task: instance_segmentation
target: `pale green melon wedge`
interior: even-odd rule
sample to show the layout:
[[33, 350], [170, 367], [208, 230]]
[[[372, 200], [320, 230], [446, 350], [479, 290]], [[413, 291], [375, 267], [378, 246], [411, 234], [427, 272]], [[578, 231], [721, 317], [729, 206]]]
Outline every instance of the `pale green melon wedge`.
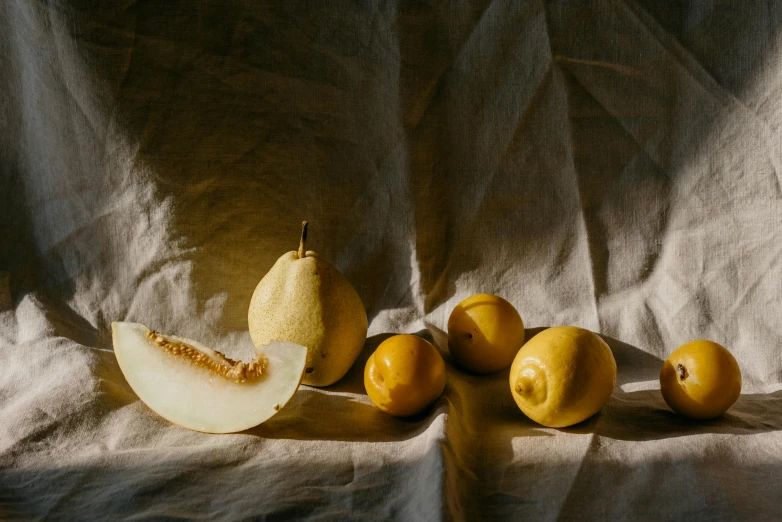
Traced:
[[307, 357], [307, 347], [288, 342], [274, 341], [257, 349], [258, 357], [250, 363], [234, 361], [196, 341], [150, 331], [146, 326], [138, 323], [114, 322], [112, 326], [114, 351], [121, 369], [130, 386], [143, 402], [159, 415], [173, 423], [192, 430], [211, 433], [224, 433], [242, 431], [264, 422], [284, 407], [296, 391], [301, 381]]

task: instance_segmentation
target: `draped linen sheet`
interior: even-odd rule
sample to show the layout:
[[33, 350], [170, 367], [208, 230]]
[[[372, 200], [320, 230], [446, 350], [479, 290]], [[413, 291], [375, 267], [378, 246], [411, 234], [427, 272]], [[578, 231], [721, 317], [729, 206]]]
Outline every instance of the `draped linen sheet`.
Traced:
[[[0, 413], [0, 515], [1, 519], [448, 520], [772, 520], [782, 516], [782, 173], [782, 4], [773, 2], [539, 1], [320, 2], [9, 0], [0, 2]], [[201, 341], [234, 356], [251, 350], [245, 315], [253, 288], [280, 255], [297, 247], [299, 222], [310, 220], [310, 244], [350, 279], [366, 306], [370, 323], [366, 349], [345, 379], [326, 389], [302, 386], [286, 409], [257, 428], [236, 434], [212, 435], [182, 430], [152, 413], [129, 388], [112, 353], [110, 322], [124, 319]], [[618, 385], [602, 412], [582, 424], [557, 431], [525, 419], [510, 397], [507, 370], [491, 376], [473, 376], [452, 365], [447, 349], [446, 319], [457, 302], [479, 291], [503, 295], [519, 309], [531, 336], [547, 325], [574, 324], [603, 334], [618, 361]], [[390, 418], [372, 406], [363, 388], [363, 364], [381, 340], [400, 332], [419, 333], [440, 348], [448, 365], [448, 387], [433, 407], [410, 419]], [[663, 360], [679, 345], [695, 338], [709, 338], [730, 348], [743, 370], [743, 395], [724, 417], [695, 423], [673, 415], [660, 396], [657, 377]]]

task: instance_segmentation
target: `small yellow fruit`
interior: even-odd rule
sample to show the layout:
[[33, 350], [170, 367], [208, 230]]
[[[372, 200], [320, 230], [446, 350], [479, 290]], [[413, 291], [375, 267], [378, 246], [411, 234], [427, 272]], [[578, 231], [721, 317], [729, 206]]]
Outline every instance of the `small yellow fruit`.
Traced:
[[706, 340], [697, 340], [685, 344], [676, 349], [664, 363], [660, 375], [661, 392], [666, 403], [679, 414], [696, 419], [710, 419], [723, 414], [739, 397], [742, 384], [741, 373], [737, 362], [730, 352], [719, 344]]
[[524, 342], [525, 336], [524, 324], [517, 310], [507, 301], [501, 297], [489, 294], [478, 294], [465, 299], [454, 308], [448, 322], [448, 337], [449, 351], [459, 365], [473, 372], [483, 374], [492, 373], [509, 367]]
[[522, 412], [534, 421], [545, 426], [559, 428], [576, 424], [590, 417], [599, 411], [611, 395], [616, 379], [616, 363], [610, 348], [599, 336], [585, 329], [568, 326], [561, 326], [547, 329], [530, 339], [519, 351], [511, 366], [510, 377], [510, 386], [513, 397]]
[[371, 401], [381, 410], [391, 415], [401, 417], [409, 416], [419, 412], [432, 403], [443, 393], [446, 380], [446, 373], [444, 361], [435, 347], [424, 339], [413, 335], [396, 335], [381, 343], [368, 360], [365, 368], [364, 379], [365, 388]]

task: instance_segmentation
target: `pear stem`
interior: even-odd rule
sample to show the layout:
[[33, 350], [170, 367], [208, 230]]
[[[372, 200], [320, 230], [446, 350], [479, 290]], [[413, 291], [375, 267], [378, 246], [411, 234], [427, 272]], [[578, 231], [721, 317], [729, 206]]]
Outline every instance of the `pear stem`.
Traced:
[[306, 220], [302, 222], [302, 226], [299, 246], [297, 254], [300, 259], [306, 257], [306, 252], [305, 245], [307, 237], [308, 222]]

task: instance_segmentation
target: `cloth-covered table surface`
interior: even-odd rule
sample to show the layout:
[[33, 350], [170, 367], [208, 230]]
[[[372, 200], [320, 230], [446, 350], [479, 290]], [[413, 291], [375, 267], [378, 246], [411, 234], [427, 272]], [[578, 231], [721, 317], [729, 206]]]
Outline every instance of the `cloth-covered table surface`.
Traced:
[[[0, 7], [0, 520], [218, 519], [223, 520], [772, 520], [782, 518], [782, 141], [782, 2], [611, 0], [545, 2], [504, 0], [312, 2], [89, 0], [4, 0]], [[160, 418], [140, 401], [123, 377], [112, 351], [111, 321], [136, 321], [240, 356], [252, 348], [246, 316], [252, 290], [280, 255], [297, 247], [301, 219], [310, 220], [309, 245], [340, 268], [368, 309], [369, 331], [364, 351], [345, 378], [328, 388], [301, 387], [288, 405], [268, 422], [239, 434], [214, 435], [184, 430]], [[475, 293], [501, 294], [519, 310], [530, 337], [549, 325], [577, 325], [602, 334], [619, 364], [616, 388], [599, 415], [568, 429], [546, 429], [523, 416], [510, 395], [507, 370], [481, 377], [459, 369], [448, 354], [446, 323], [456, 303]], [[433, 342], [447, 360], [447, 389], [431, 408], [410, 419], [391, 418], [373, 406], [362, 385], [364, 363], [380, 342], [395, 333], [416, 333]], [[742, 396], [723, 417], [691, 422], [674, 414], [660, 396], [658, 376], [663, 361], [678, 345], [702, 337], [729, 347], [743, 371]]]

